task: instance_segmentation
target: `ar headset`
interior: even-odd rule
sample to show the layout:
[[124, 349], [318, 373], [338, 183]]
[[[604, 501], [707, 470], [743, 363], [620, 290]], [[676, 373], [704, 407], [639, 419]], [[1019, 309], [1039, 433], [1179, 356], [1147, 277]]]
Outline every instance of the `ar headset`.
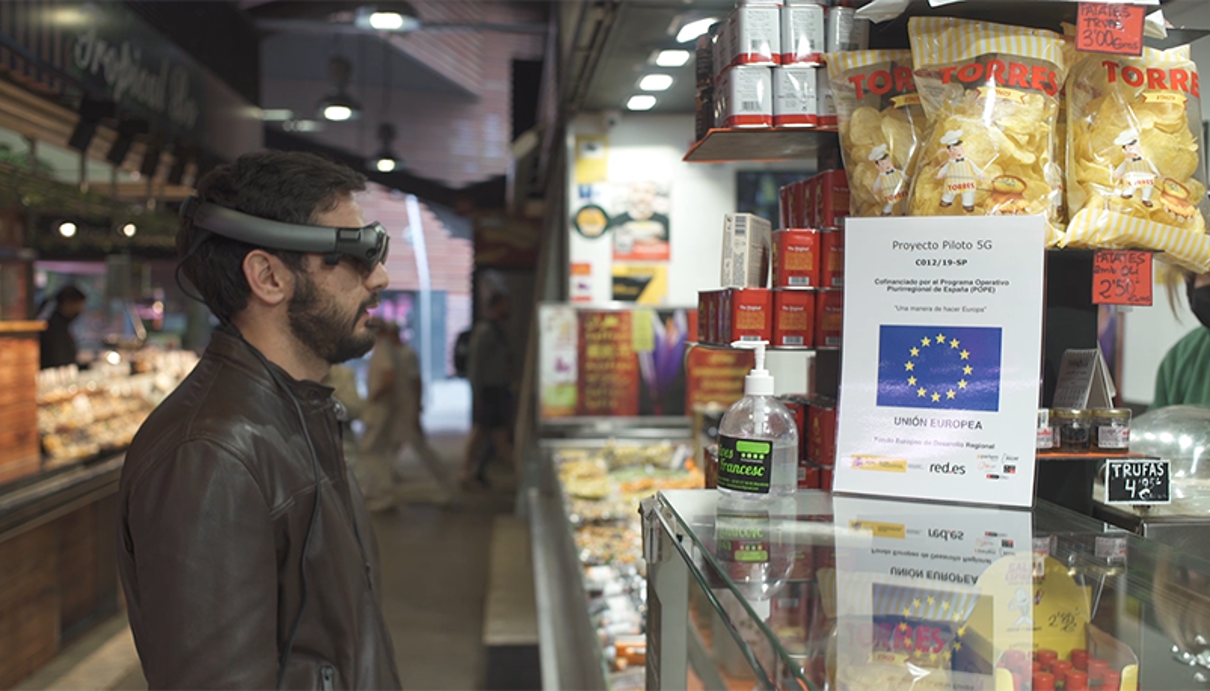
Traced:
[[[376, 222], [360, 228], [346, 228], [293, 224], [257, 217], [201, 200], [191, 195], [181, 207], [181, 218], [202, 231], [177, 266], [177, 282], [181, 267], [212, 234], [252, 245], [274, 250], [321, 254], [328, 265], [336, 265], [344, 256], [352, 259], [364, 268], [371, 270], [386, 259], [390, 239], [383, 226]], [[315, 491], [315, 501], [300, 555], [300, 602], [298, 614], [290, 629], [285, 646], [280, 653], [277, 688], [283, 688], [284, 677], [308, 599], [305, 563], [319, 509], [322, 471], [301, 404], [260, 351], [243, 341], [266, 369], [276, 385], [286, 393], [293, 405], [302, 428], [312, 463]], [[355, 521], [354, 528], [360, 546], [362, 540]]]

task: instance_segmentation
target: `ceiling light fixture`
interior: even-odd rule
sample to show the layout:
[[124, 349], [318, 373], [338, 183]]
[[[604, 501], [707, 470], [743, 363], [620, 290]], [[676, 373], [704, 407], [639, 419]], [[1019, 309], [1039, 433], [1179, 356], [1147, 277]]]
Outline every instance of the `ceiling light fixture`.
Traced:
[[354, 25], [362, 30], [398, 33], [406, 33], [418, 30], [422, 26], [416, 10], [410, 3], [401, 1], [393, 1], [359, 7], [354, 14]]
[[73, 237], [76, 233], [78, 229], [77, 225], [72, 222], [62, 222], [58, 227], [58, 231], [61, 236], [67, 238]]
[[392, 54], [388, 43], [383, 41], [383, 86], [381, 122], [377, 131], [377, 136], [380, 146], [378, 152], [369, 162], [371, 169], [381, 173], [390, 173], [395, 171], [402, 163], [401, 159], [395, 154], [392, 145], [396, 137], [396, 129], [388, 120], [391, 114], [390, 97], [394, 85], [391, 73]]
[[633, 95], [628, 101], [626, 105], [628, 110], [637, 111], [644, 111], [652, 109], [656, 104], [657, 100], [655, 96], [647, 95]]
[[675, 39], [679, 43], [686, 43], [694, 41], [699, 37], [707, 33], [712, 26], [719, 21], [717, 17], [708, 17], [688, 22], [683, 25], [678, 32]]
[[384, 123], [379, 126], [378, 137], [380, 144], [380, 149], [371, 162], [373, 169], [382, 173], [389, 173], [395, 171], [401, 161], [394, 151], [392, 145], [396, 134], [394, 126], [388, 123]]
[[688, 63], [692, 56], [690, 52], [686, 50], [674, 49], [659, 51], [656, 56], [654, 62], [657, 66], [674, 68], [683, 66]]
[[137, 226], [133, 223], [125, 223], [120, 227], [120, 231], [122, 235], [128, 238], [132, 238], [136, 235], [137, 231]]
[[322, 131], [324, 128], [322, 121], [306, 119], [294, 120], [283, 122], [283, 129], [288, 132], [308, 133]]
[[320, 117], [329, 121], [340, 122], [361, 118], [362, 110], [361, 104], [348, 93], [347, 89], [352, 72], [352, 65], [348, 59], [340, 55], [333, 55], [329, 61], [329, 77], [333, 85], [333, 89], [319, 101], [317, 107]]
[[652, 92], [665, 91], [670, 88], [674, 81], [673, 77], [666, 74], [654, 73], [643, 76], [638, 85], [640, 90]]

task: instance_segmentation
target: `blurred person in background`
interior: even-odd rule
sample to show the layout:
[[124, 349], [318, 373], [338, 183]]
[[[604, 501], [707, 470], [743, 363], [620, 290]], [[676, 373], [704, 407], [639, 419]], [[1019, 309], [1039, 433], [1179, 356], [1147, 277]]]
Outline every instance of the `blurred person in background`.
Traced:
[[397, 465], [403, 455], [410, 450], [439, 485], [441, 492], [435, 499], [436, 503], [447, 504], [453, 499], [455, 488], [438, 454], [429, 443], [421, 422], [423, 407], [423, 387], [418, 356], [415, 351], [400, 338], [400, 325], [385, 321], [378, 324], [379, 335], [371, 361], [368, 375], [369, 401], [365, 418], [366, 430], [366, 458], [372, 466], [369, 482], [383, 489], [386, 499], [375, 498], [374, 508], [384, 508], [392, 503], [397, 495], [399, 480]]
[[1210, 406], [1210, 274], [1195, 275], [1189, 272], [1172, 271], [1160, 276], [1160, 280], [1167, 284], [1170, 302], [1174, 310], [1179, 301], [1178, 292], [1183, 286], [1190, 310], [1201, 324], [1171, 347], [1158, 368], [1153, 401], [1151, 410], [1176, 405]]
[[[349, 168], [307, 153], [260, 151], [215, 168], [197, 183], [197, 198], [187, 202], [177, 240], [181, 271], [221, 323], [197, 366], [141, 427], [125, 457], [118, 499], [117, 561], [133, 635], [149, 689], [400, 689], [392, 638], [382, 611], [379, 559], [373, 526], [361, 494], [341, 458], [340, 428], [332, 389], [321, 384], [332, 365], [365, 355], [375, 343], [369, 313], [388, 284], [382, 229], [366, 225], [354, 194], [365, 188], [365, 177]], [[260, 218], [294, 226], [319, 226], [322, 234], [355, 227], [378, 243], [374, 255], [292, 252], [257, 246], [215, 232], [222, 213], [199, 205], [210, 204], [254, 218], [232, 222], [255, 225]]]
[[[47, 319], [47, 326], [40, 336], [40, 367], [45, 369], [77, 364], [78, 348], [70, 327], [73, 322], [83, 313], [87, 297], [76, 285], [68, 285], [57, 292], [53, 299], [55, 306], [53, 311]], [[39, 314], [45, 309], [46, 303], [39, 308]]]
[[511, 435], [511, 426], [513, 421], [512, 380], [512, 355], [506, 329], [511, 312], [511, 300], [507, 294], [497, 292], [489, 296], [485, 316], [473, 329], [467, 355], [467, 377], [472, 389], [472, 429], [466, 448], [460, 480], [466, 486], [474, 479], [484, 486], [489, 486], [486, 476], [486, 467], [493, 454], [506, 461], [511, 467], [514, 463]]

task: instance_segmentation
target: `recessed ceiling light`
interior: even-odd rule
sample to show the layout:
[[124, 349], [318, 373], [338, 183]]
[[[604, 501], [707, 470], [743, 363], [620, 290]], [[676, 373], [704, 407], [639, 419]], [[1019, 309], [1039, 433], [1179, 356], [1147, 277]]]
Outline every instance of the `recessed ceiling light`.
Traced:
[[644, 111], [652, 109], [656, 104], [657, 100], [656, 97], [649, 95], [635, 95], [630, 98], [627, 103], [627, 109], [634, 111]]
[[325, 119], [332, 121], [346, 121], [352, 118], [354, 110], [344, 105], [328, 105], [323, 108], [322, 114]]
[[77, 224], [70, 222], [63, 222], [58, 226], [58, 231], [61, 236], [69, 238], [74, 236], [77, 231]]
[[678, 32], [676, 38], [677, 43], [687, 43], [695, 40], [709, 31], [710, 27], [719, 21], [718, 18], [711, 17], [701, 19], [689, 22], [682, 26]]
[[691, 58], [691, 53], [686, 50], [673, 49], [660, 51], [655, 58], [655, 65], [662, 67], [680, 67], [686, 64]]
[[131, 238], [135, 236], [137, 232], [137, 226], [132, 223], [126, 223], [121, 226], [120, 230], [123, 235], [128, 238]]
[[398, 30], [404, 26], [404, 17], [400, 14], [396, 12], [374, 12], [370, 14], [369, 21], [370, 27], [376, 30], [387, 31]]
[[671, 87], [674, 80], [672, 76], [665, 74], [655, 73], [646, 75], [639, 81], [639, 88], [644, 91], [664, 91]]

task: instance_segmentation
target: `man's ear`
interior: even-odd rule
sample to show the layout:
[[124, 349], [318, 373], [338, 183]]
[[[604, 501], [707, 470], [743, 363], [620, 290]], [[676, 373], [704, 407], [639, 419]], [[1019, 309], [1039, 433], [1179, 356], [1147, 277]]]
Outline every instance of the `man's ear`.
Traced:
[[294, 273], [277, 257], [263, 250], [257, 249], [246, 254], [242, 264], [244, 275], [251, 289], [250, 299], [258, 301], [268, 306], [276, 306], [292, 297], [295, 285]]

